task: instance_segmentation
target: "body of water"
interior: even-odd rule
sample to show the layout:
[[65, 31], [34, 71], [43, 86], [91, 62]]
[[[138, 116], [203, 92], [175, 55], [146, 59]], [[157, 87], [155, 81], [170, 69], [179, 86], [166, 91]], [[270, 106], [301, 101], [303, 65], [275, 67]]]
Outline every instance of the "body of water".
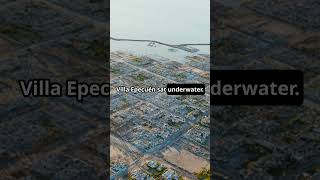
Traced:
[[[110, 35], [115, 38], [136, 39], [146, 39], [158, 41], [170, 44], [180, 44], [193, 43], [210, 44], [210, 0], [111, 0], [110, 16]], [[172, 50], [172, 48], [158, 44], [154, 47], [148, 47], [148, 43], [140, 42], [115, 41], [111, 39], [111, 51], [127, 51], [134, 54], [161, 56], [165, 58], [183, 59], [183, 57], [191, 53], [184, 51], [178, 49]], [[209, 46], [194, 46], [201, 51], [196, 53], [209, 54]]]

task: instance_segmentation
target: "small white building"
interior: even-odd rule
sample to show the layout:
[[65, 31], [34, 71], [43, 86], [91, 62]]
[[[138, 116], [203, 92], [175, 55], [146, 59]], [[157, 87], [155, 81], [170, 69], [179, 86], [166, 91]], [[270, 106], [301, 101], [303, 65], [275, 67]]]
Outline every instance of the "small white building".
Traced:
[[158, 163], [155, 161], [152, 160], [147, 163], [148, 167], [149, 167], [154, 169], [158, 167]]
[[171, 170], [168, 170], [162, 175], [163, 179], [168, 180], [178, 180], [179, 178], [180, 177], [176, 174], [177, 173]]

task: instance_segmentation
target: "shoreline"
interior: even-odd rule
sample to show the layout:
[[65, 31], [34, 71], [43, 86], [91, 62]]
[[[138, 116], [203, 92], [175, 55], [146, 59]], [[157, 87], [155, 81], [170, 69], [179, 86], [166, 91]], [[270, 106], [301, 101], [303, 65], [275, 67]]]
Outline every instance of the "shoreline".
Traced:
[[110, 40], [118, 41], [122, 41], [139, 42], [145, 42], [149, 43], [148, 46], [153, 46], [155, 43], [166, 46], [173, 48], [174, 48], [189, 52], [194, 53], [199, 51], [199, 49], [192, 47], [187, 47], [190, 46], [210, 46], [210, 44], [200, 43], [192, 43], [176, 44], [176, 45], [165, 43], [159, 41], [139, 39], [132, 39], [118, 38], [110, 37]]

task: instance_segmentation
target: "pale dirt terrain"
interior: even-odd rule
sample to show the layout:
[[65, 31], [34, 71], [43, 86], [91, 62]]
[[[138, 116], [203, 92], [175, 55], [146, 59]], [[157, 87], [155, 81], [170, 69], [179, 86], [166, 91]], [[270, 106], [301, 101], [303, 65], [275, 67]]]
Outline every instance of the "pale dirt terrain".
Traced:
[[181, 151], [174, 148], [169, 148], [169, 149], [162, 153], [165, 159], [170, 162], [192, 173], [197, 172], [198, 172], [204, 167], [209, 168], [209, 166], [210, 166], [208, 161], [191, 153], [190, 152], [185, 150], [181, 150]]

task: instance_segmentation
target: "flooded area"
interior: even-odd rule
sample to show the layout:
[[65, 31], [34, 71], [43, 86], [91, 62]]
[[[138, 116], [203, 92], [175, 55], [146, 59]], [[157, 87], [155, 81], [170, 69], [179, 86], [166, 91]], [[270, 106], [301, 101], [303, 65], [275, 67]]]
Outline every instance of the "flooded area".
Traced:
[[111, 40], [111, 44], [110, 42], [112, 52], [116, 51], [129, 53], [138, 56], [147, 56], [156, 60], [164, 62], [171, 61], [176, 61], [182, 63], [183, 63], [187, 60], [185, 59], [187, 56], [200, 55], [209, 55], [210, 48], [209, 44], [208, 46], [191, 46], [199, 50], [200, 51], [194, 53], [183, 50], [182, 49], [174, 48], [159, 44], [157, 44], [154, 46], [148, 46], [149, 43], [143, 42], [137, 42], [119, 41]]
[[110, 40], [111, 52], [115, 51], [128, 52], [135, 55], [152, 57], [161, 60], [172, 60], [180, 62], [184, 62], [186, 56], [204, 54], [208, 55], [210, 51], [210, 0], [200, 0], [196, 2], [192, 0], [164, 0], [160, 1], [156, 0], [111, 0], [111, 20], [110, 24], [111, 30], [110, 35], [114, 38], [119, 38], [139, 40], [148, 40], [157, 41], [173, 45], [186, 44], [206, 44], [208, 45], [194, 46], [185, 46], [189, 49], [197, 48], [197, 51], [188, 52], [179, 48], [174, 48], [156, 43], [151, 47], [148, 42], [140, 42], [120, 41]]

